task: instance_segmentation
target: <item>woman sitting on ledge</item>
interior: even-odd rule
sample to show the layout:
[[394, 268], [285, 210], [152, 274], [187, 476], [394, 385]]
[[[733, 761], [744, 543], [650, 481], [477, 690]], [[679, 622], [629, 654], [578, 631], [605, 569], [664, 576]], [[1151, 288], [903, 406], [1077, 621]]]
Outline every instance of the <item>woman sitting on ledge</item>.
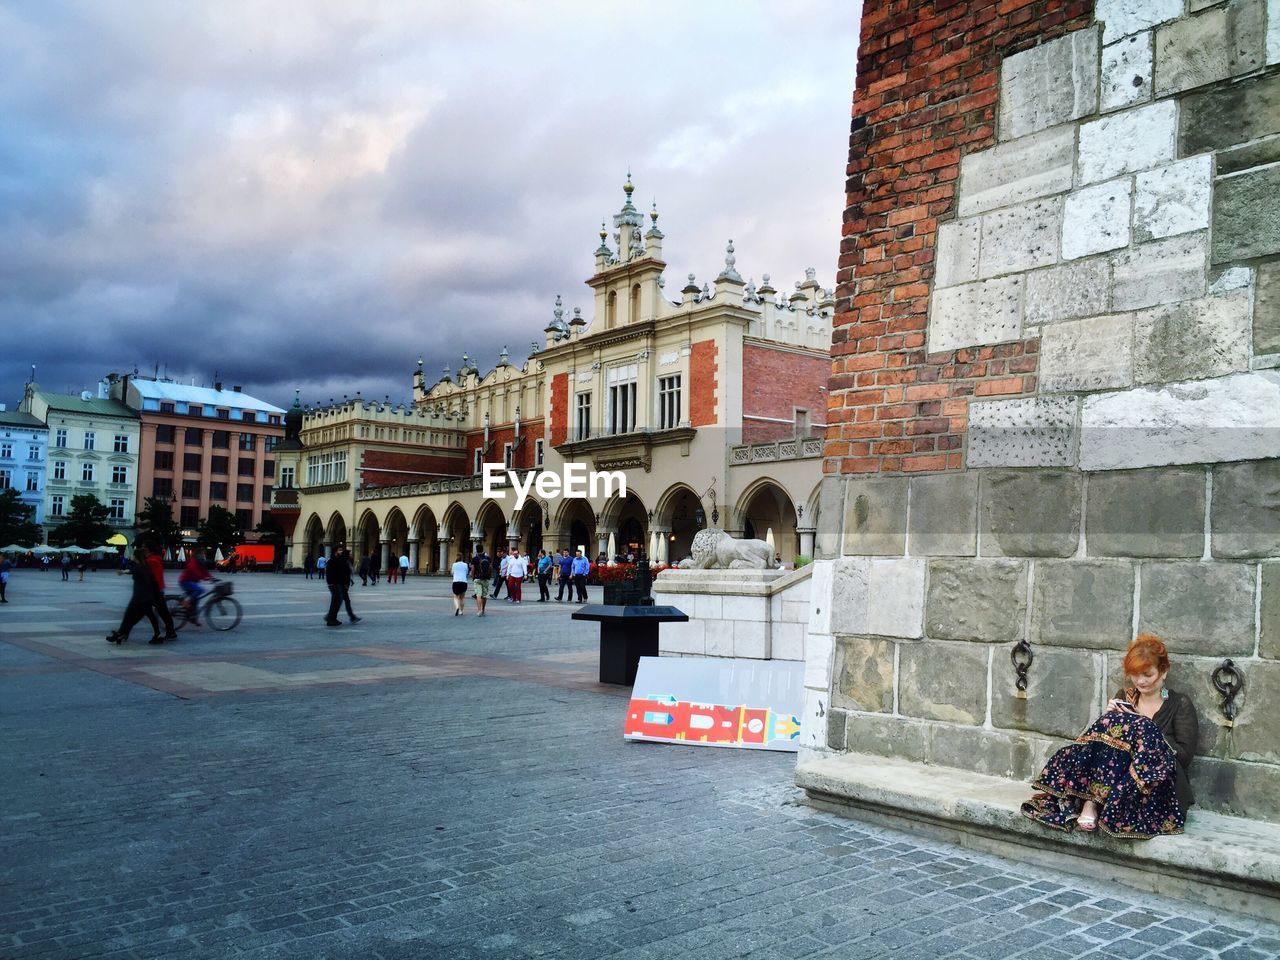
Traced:
[[1129, 647], [1122, 665], [1131, 685], [1117, 692], [1104, 713], [1077, 740], [1056, 752], [1032, 786], [1039, 791], [1021, 807], [1024, 816], [1053, 828], [1068, 831], [1074, 826], [1088, 833], [1100, 827], [1111, 836], [1138, 839], [1181, 832], [1193, 797], [1187, 773], [1198, 739], [1198, 720], [1194, 706], [1186, 696], [1164, 686], [1170, 662], [1165, 644], [1153, 634], [1140, 634]]

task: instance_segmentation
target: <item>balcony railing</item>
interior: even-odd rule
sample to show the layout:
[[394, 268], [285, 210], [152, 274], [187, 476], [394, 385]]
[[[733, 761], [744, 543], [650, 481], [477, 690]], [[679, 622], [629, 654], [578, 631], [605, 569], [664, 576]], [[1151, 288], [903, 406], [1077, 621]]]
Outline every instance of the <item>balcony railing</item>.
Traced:
[[767, 443], [736, 445], [730, 448], [730, 465], [744, 465], [753, 463], [782, 461], [822, 457], [823, 442], [821, 438], [781, 440]]
[[[356, 493], [356, 500], [391, 499], [402, 497], [471, 491], [483, 489], [483, 475], [443, 479], [395, 485], [375, 486], [368, 486], [358, 489]], [[541, 468], [527, 469], [515, 468], [510, 471], [517, 475], [523, 484], [527, 475], [541, 473]]]

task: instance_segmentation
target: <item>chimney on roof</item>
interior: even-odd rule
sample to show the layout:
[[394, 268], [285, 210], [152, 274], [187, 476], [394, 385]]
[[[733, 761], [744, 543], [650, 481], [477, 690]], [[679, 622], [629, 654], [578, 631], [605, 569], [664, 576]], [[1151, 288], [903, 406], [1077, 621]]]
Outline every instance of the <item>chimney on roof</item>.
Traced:
[[242, 392], [242, 388], [241, 385], [235, 385], [232, 389], [233, 391], [238, 393]]
[[219, 381], [214, 382], [214, 389], [219, 392], [221, 392], [223, 387], [222, 383]]

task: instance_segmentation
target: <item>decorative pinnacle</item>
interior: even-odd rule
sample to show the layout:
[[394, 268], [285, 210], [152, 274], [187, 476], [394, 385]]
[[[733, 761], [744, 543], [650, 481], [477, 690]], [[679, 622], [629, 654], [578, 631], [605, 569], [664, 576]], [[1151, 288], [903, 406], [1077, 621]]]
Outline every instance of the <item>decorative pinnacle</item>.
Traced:
[[300, 398], [300, 390], [295, 389], [295, 397], [293, 405], [293, 409], [301, 409]]
[[602, 242], [603, 243], [607, 238], [607, 232], [606, 221], [602, 219], [601, 228], [599, 232], [599, 236]]
[[632, 193], [634, 192], [634, 186], [631, 181], [631, 171], [629, 166], [628, 169], [626, 183], [622, 186], [627, 197], [627, 202], [630, 202]]
[[742, 279], [736, 270], [736, 257], [734, 251], [733, 241], [730, 239], [727, 244], [724, 268], [718, 276], [716, 280], [727, 280], [741, 282]]
[[656, 208], [656, 198], [652, 204], [652, 208], [650, 213], [650, 217], [655, 226], [658, 219], [658, 212]]
[[418, 368], [422, 368], [424, 364], [424, 357], [420, 354], [417, 362]]
[[504, 345], [500, 354], [500, 365], [508, 365], [509, 360], [507, 347], [508, 346]]
[[562, 304], [562, 297], [558, 293], [555, 302], [554, 316], [557, 324], [562, 323], [564, 311]]

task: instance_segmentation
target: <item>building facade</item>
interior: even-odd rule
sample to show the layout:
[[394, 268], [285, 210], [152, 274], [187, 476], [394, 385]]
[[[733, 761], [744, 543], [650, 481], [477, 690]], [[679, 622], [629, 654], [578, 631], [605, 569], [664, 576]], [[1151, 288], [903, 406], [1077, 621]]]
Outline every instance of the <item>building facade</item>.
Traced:
[[136, 414], [108, 395], [105, 381], [96, 392], [86, 391], [77, 396], [46, 393], [35, 382], [27, 385], [20, 410], [43, 424], [47, 433], [48, 455], [43, 524], [47, 539], [70, 511], [74, 496], [93, 495], [109, 510], [108, 523], [129, 542], [133, 542], [139, 449], [139, 422]]
[[138, 477], [133, 508], [140, 511], [149, 496], [168, 501], [185, 537], [193, 536], [200, 521], [207, 517], [210, 507], [217, 504], [235, 514], [243, 531], [252, 532], [269, 509], [275, 477], [275, 448], [284, 435], [284, 410], [243, 393], [238, 386], [225, 391], [219, 382], [211, 388], [185, 385], [166, 379], [145, 377], [135, 374], [109, 375], [104, 382], [109, 395], [132, 411], [138, 419], [140, 434]]
[[[773, 540], [786, 560], [811, 552], [825, 417], [833, 300], [811, 271], [784, 297], [764, 277], [759, 285], [738, 274], [732, 241], [716, 279], [699, 285], [691, 275], [676, 301], [667, 297], [656, 209], [645, 218], [635, 207], [628, 181], [610, 245], [608, 231], [602, 228], [589, 286], [591, 321], [577, 307], [569, 314], [559, 298], [528, 359], [517, 368], [504, 348], [496, 366], [484, 373], [470, 357], [431, 383], [419, 361], [409, 407], [355, 401], [305, 412], [298, 448], [279, 461], [278, 485], [297, 484], [296, 504], [279, 504], [280, 515], [297, 517], [289, 562], [345, 542], [358, 553], [378, 551], [383, 560], [405, 552], [418, 572], [444, 571], [456, 556], [517, 545], [530, 551], [582, 547], [589, 555], [637, 553], [673, 563], [686, 556], [694, 533], [704, 525]], [[625, 474], [628, 493], [601, 489], [583, 499], [533, 495], [517, 510], [510, 488], [501, 496], [484, 496], [484, 464], [511, 470], [522, 484], [546, 472], [563, 478], [567, 465]]]
[[22, 503], [32, 509], [32, 521], [38, 524], [44, 523], [48, 431], [44, 423], [29, 413], [0, 410], [0, 490], [11, 489], [18, 491]]

